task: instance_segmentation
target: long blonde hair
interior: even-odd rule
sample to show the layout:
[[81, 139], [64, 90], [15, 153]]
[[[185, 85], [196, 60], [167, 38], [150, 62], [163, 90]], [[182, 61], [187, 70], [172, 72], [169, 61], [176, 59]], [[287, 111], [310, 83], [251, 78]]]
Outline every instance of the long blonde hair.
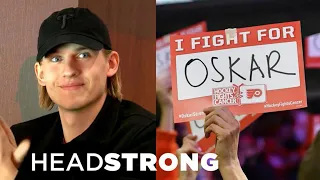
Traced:
[[[106, 87], [107, 95], [116, 98], [120, 101], [121, 101], [123, 96], [121, 90], [122, 86], [121, 82], [120, 69], [120, 67], [117, 72], [113, 76], [108, 78]], [[39, 84], [38, 83], [38, 87], [39, 103], [40, 107], [45, 109], [50, 110], [54, 107], [55, 104], [50, 97], [47, 91], [46, 86], [42, 86]], [[112, 51], [110, 50], [104, 50], [104, 55], [107, 59], [108, 57]]]

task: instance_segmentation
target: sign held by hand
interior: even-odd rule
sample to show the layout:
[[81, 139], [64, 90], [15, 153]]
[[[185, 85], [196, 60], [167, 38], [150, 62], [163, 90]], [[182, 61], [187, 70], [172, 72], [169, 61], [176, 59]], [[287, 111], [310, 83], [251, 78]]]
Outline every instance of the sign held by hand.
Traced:
[[185, 122], [204, 118], [203, 109], [210, 106], [227, 106], [236, 115], [260, 113], [302, 108], [307, 106], [301, 34], [299, 21], [265, 25], [245, 28], [231, 29], [211, 32], [207, 32], [185, 35], [175, 35], [171, 36], [170, 42], [172, 90], [175, 122]]

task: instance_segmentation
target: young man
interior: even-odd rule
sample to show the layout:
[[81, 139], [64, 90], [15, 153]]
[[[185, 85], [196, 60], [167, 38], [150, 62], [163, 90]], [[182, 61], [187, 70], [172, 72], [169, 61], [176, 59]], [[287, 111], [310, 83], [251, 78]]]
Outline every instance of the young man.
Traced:
[[[156, 130], [155, 115], [149, 112], [135, 103], [122, 99], [119, 69], [119, 56], [117, 52], [112, 50], [108, 30], [100, 19], [86, 8], [68, 8], [54, 13], [43, 22], [39, 32], [37, 61], [34, 66], [39, 86], [39, 102], [41, 107], [50, 109], [55, 103], [58, 107], [58, 112], [12, 126], [10, 130], [2, 121], [0, 128], [0, 179], [117, 179], [155, 179], [155, 172], [140, 170], [140, 157], [133, 160], [133, 171], [126, 171], [126, 159], [113, 157], [113, 164], [106, 164], [104, 157], [109, 153], [150, 153], [155, 154], [156, 140]], [[87, 153], [96, 153], [103, 159], [94, 156], [87, 160]], [[119, 171], [114, 171], [118, 166], [115, 160], [119, 161], [121, 165]], [[88, 165], [97, 170], [88, 172]], [[62, 153], [54, 157], [53, 153]], [[103, 168], [109, 165], [109, 171]], [[77, 157], [73, 157], [73, 153], [77, 153]], [[35, 153], [34, 158], [31, 153]]]

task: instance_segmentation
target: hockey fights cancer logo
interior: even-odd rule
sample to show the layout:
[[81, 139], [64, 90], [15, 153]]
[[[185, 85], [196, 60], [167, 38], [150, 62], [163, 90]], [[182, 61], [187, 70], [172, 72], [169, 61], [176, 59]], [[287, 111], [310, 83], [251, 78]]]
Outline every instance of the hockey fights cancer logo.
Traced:
[[213, 91], [212, 97], [213, 105], [216, 106], [236, 105], [247, 104], [263, 103], [266, 102], [266, 85], [246, 85], [242, 84], [238, 86], [234, 85], [230, 87], [217, 88], [213, 88], [212, 93]]

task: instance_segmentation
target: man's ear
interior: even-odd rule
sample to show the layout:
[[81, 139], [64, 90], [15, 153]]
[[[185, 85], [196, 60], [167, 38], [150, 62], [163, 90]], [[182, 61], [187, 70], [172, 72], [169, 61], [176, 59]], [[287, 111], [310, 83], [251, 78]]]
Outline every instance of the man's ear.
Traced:
[[115, 51], [113, 51], [109, 54], [107, 64], [108, 62], [108, 67], [106, 73], [107, 77], [112, 77], [118, 70], [120, 61], [119, 54]]
[[45, 86], [45, 83], [43, 75], [43, 70], [39, 62], [37, 62], [36, 64], [35, 62], [34, 68], [35, 72], [38, 82], [41, 86]]

